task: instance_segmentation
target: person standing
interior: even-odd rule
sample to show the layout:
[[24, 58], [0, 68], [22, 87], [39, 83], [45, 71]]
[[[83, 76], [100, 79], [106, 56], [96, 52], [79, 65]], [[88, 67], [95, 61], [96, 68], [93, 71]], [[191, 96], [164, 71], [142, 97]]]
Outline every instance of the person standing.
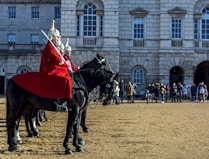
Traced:
[[120, 96], [119, 98], [120, 93], [119, 95], [120, 90], [118, 81], [114, 80], [115, 87], [114, 92], [115, 104], [120, 104]]
[[165, 103], [165, 95], [166, 91], [165, 87], [161, 82], [160, 86], [160, 90], [161, 98], [161, 103]]
[[119, 95], [121, 103], [123, 103], [124, 94], [125, 88], [125, 84], [123, 79], [121, 79], [119, 83], [119, 90], [120, 88]]
[[128, 84], [126, 87], [127, 96], [128, 100], [128, 102], [130, 105], [133, 101], [134, 88], [130, 80]]
[[171, 90], [171, 93], [172, 103], [177, 101], [177, 86], [175, 82], [174, 82], [172, 86], [170, 92]]
[[134, 90], [133, 94], [133, 98], [132, 103], [134, 103], [135, 98], [136, 94], [136, 90], [137, 86], [135, 83], [132, 83]]

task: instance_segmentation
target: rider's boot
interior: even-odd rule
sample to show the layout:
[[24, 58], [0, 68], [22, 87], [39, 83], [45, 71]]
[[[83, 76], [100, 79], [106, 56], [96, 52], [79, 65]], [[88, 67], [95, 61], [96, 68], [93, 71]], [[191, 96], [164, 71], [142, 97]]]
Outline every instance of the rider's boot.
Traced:
[[61, 104], [58, 104], [55, 100], [54, 104], [55, 103], [57, 111], [66, 111], [67, 112], [68, 111], [67, 102], [66, 101]]

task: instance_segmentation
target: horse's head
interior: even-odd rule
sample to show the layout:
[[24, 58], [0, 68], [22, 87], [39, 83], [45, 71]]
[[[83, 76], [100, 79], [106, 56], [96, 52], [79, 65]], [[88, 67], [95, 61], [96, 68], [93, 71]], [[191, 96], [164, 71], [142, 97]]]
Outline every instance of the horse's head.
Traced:
[[118, 82], [118, 77], [119, 73], [115, 74], [114, 74], [110, 80], [103, 84], [101, 84], [100, 91], [101, 96], [106, 99], [103, 100], [103, 103], [102, 103], [104, 106], [109, 104], [111, 103], [111, 99], [114, 97], [114, 93], [116, 88], [117, 82], [118, 84], [117, 80]]
[[108, 97], [112, 96], [112, 93], [114, 89], [114, 85], [113, 81], [118, 77], [118, 74], [115, 75], [110, 66], [104, 57], [98, 54], [97, 55], [93, 60], [82, 66], [80, 70], [79, 71], [83, 78], [90, 92], [95, 88], [99, 86], [100, 98]]

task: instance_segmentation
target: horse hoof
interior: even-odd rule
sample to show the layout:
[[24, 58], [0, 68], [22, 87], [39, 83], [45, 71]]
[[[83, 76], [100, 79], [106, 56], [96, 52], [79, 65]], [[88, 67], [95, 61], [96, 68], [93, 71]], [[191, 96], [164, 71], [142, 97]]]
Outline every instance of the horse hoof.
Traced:
[[29, 135], [26, 137], [33, 137], [34, 135], [32, 132], [27, 134]]
[[18, 140], [16, 141], [18, 144], [22, 144], [23, 143], [22, 140]]
[[9, 146], [8, 150], [11, 152], [17, 151], [20, 150], [19, 146], [17, 145], [11, 145], [13, 146]]
[[38, 126], [42, 126], [42, 123], [41, 122], [37, 122], [36, 125]]
[[88, 128], [86, 127], [84, 127], [83, 130], [83, 132], [89, 133], [90, 132]]
[[68, 149], [65, 151], [66, 156], [67, 155], [72, 155], [73, 154], [72, 150]]
[[84, 144], [85, 146], [85, 141], [81, 140], [78, 140], [78, 144], [83, 146]]
[[33, 134], [34, 137], [39, 137], [39, 133], [36, 131], [34, 131]]
[[76, 152], [84, 152], [84, 151], [81, 147], [77, 147], [76, 150]]

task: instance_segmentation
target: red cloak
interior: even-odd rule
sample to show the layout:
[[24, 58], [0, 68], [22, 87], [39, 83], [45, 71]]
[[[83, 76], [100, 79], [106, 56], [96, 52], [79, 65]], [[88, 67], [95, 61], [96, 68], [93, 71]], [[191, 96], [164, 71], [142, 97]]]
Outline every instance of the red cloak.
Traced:
[[62, 65], [58, 65], [62, 60], [60, 56], [56, 50], [52, 45], [51, 43], [47, 43], [43, 51], [42, 56], [40, 68], [40, 72], [30, 72], [14, 76], [13, 79], [14, 82], [27, 91], [34, 94], [44, 98], [61, 99], [72, 99], [72, 79], [68, 71], [68, 68], [66, 63]]

